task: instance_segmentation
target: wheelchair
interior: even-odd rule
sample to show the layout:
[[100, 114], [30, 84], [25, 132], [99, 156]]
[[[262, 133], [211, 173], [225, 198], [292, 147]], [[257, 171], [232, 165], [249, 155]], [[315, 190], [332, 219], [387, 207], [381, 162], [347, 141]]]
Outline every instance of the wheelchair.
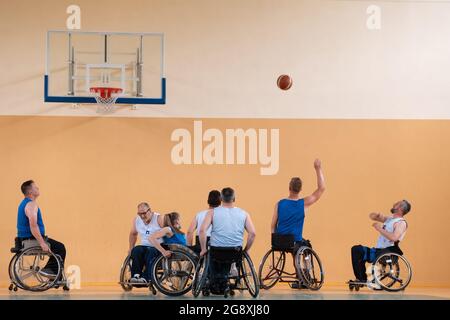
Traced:
[[172, 255], [167, 258], [160, 254], [154, 261], [151, 267], [150, 274], [151, 278], [149, 282], [145, 284], [136, 284], [129, 282], [132, 276], [131, 271], [132, 260], [130, 255], [126, 257], [125, 261], [122, 265], [120, 273], [120, 281], [119, 283], [124, 291], [128, 292], [135, 288], [148, 288], [155, 296], [158, 291], [168, 296], [180, 296], [185, 294], [191, 290], [192, 285], [198, 260], [198, 256], [189, 248], [185, 246], [177, 244], [168, 244], [170, 245], [161, 244], [164, 248], [171, 251]]
[[[372, 264], [371, 269], [372, 282], [378, 285], [379, 289], [374, 290], [383, 290], [391, 292], [404, 291], [410, 282], [412, 277], [412, 269], [410, 263], [403, 255], [397, 253], [389, 252], [380, 255]], [[367, 286], [367, 282], [348, 281], [350, 291], [358, 291], [362, 287]]]
[[229, 296], [234, 296], [236, 290], [241, 291], [249, 291], [250, 295], [255, 299], [259, 294], [259, 283], [253, 263], [248, 253], [240, 248], [219, 248], [209, 247], [208, 253], [204, 256], [198, 262], [192, 287], [192, 292], [194, 297], [198, 297], [201, 291], [204, 296], [209, 296], [211, 293], [209, 274], [212, 261], [223, 263], [227, 263], [234, 264], [236, 273], [234, 275], [232, 271], [228, 276], [227, 284], [223, 294], [226, 299]]
[[[11, 283], [8, 290], [17, 292], [18, 288], [26, 291], [41, 292], [53, 288], [58, 289], [61, 285], [64, 291], [70, 291], [67, 281], [62, 260], [60, 256], [50, 252], [43, 252], [37, 240], [32, 239], [24, 240], [15, 237], [15, 246], [10, 250], [14, 255], [9, 264], [8, 270]], [[50, 258], [54, 258], [58, 265], [58, 270], [56, 275], [49, 275], [42, 271], [46, 265]]]
[[[272, 248], [266, 253], [261, 262], [259, 269], [258, 277], [262, 288], [266, 290], [270, 289], [275, 286], [278, 282], [283, 283], [293, 283], [298, 282], [305, 287], [311, 290], [318, 290], [322, 287], [324, 280], [324, 274], [321, 261], [317, 254], [312, 248], [309, 241], [305, 240], [299, 246], [295, 244], [294, 236], [290, 235], [272, 234]], [[294, 260], [295, 272], [290, 272], [286, 271], [286, 255], [292, 254]]]

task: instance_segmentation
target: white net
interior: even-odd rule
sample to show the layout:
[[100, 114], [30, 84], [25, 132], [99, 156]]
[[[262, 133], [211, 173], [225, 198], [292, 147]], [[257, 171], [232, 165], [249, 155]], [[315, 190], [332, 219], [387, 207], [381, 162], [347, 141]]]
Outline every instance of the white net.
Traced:
[[97, 113], [102, 113], [102, 114], [106, 113], [110, 113], [114, 111], [115, 109], [115, 105], [117, 98], [118, 100], [119, 95], [112, 96], [108, 97], [105, 98], [98, 94], [96, 94], [95, 97], [97, 104]]
[[114, 90], [106, 88], [91, 88], [91, 92], [94, 96], [97, 103], [97, 113], [105, 114], [110, 113], [111, 113], [116, 110], [115, 109], [117, 99], [120, 97], [122, 90], [118, 91], [117, 89]]

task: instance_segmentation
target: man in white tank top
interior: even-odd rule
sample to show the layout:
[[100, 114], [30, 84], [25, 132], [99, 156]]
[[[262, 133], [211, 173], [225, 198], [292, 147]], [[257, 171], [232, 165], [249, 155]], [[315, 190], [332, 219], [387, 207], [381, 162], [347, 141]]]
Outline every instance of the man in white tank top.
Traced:
[[[387, 252], [391, 252], [399, 254], [403, 254], [398, 245], [399, 242], [402, 241], [406, 233], [407, 223], [404, 217], [411, 209], [410, 203], [406, 199], [395, 203], [391, 210], [392, 216], [385, 216], [380, 213], [372, 213], [369, 215], [370, 219], [374, 221], [373, 226], [379, 233], [379, 236], [376, 247], [371, 248], [360, 245], [356, 245], [352, 247], [351, 251], [353, 271], [357, 282], [367, 282], [366, 268], [365, 266], [366, 262], [373, 263], [378, 256]], [[367, 286], [374, 288], [375, 284], [371, 282]]]
[[[221, 194], [218, 190], [213, 190], [209, 192], [207, 203], [208, 203], [209, 209], [198, 212], [195, 217], [192, 221], [190, 226], [187, 232], [187, 246], [193, 247], [194, 243], [194, 232], [197, 231], [197, 234], [195, 246], [193, 249], [197, 254], [200, 253], [201, 247], [200, 249], [199, 232], [208, 211], [217, 207], [221, 205]], [[207, 238], [209, 238], [211, 234], [211, 225], [207, 230]]]
[[[235, 198], [234, 190], [230, 188], [224, 188], [221, 193], [222, 199], [222, 206], [209, 210], [200, 229], [201, 257], [207, 253], [207, 230], [212, 225], [210, 244], [211, 250], [225, 248], [240, 250], [243, 246], [244, 230], [248, 232], [247, 242], [244, 251], [248, 251], [252, 246], [256, 236], [256, 232], [253, 223], [249, 214], [243, 210], [234, 206]], [[219, 293], [224, 290], [228, 279], [228, 275], [230, 272], [231, 264], [214, 261], [210, 261], [210, 275], [211, 293]]]
[[[143, 202], [138, 205], [137, 217], [133, 218], [131, 229], [129, 236], [129, 250], [128, 254], [131, 255], [132, 262], [131, 271], [132, 277], [130, 282], [134, 283], [143, 284], [147, 283], [150, 279], [150, 275], [148, 272], [153, 261], [159, 255], [159, 251], [155, 248], [153, 246], [149, 240], [150, 235], [160, 230], [163, 225], [163, 219], [161, 215], [152, 211], [148, 203]], [[139, 235], [141, 241], [140, 245], [135, 246], [138, 236]], [[145, 266], [147, 272], [143, 272]]]

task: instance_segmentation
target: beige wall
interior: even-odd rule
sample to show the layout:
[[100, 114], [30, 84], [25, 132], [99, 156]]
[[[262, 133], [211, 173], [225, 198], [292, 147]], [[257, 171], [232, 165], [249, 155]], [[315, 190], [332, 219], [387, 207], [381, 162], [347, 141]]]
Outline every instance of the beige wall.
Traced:
[[[322, 200], [309, 211], [304, 236], [312, 240], [324, 263], [327, 282], [344, 282], [351, 277], [350, 248], [354, 243], [374, 244], [377, 235], [366, 216], [373, 210], [387, 212], [394, 201], [407, 197], [414, 207], [408, 218], [410, 227], [403, 248], [414, 269], [413, 284], [450, 285], [448, 244], [448, 195], [450, 151], [449, 97], [450, 53], [450, 4], [434, 2], [376, 2], [382, 9], [382, 30], [370, 31], [366, 29], [367, 1], [231, 0], [194, 0], [114, 1], [76, 1], [82, 8], [82, 31], [165, 32], [167, 43], [168, 104], [164, 106], [147, 106], [135, 111], [124, 109], [107, 118], [94, 117], [95, 107], [72, 109], [66, 104], [43, 104], [43, 83], [46, 30], [65, 28], [66, 8], [72, 1], [49, 0], [33, 1], [0, 1], [0, 116], [0, 216], [0, 283], [7, 283], [7, 265], [14, 236], [17, 205], [21, 199], [19, 185], [31, 177], [39, 183], [42, 193], [40, 202], [49, 235], [64, 242], [68, 249], [68, 264], [80, 265], [83, 282], [116, 282], [121, 262], [126, 252], [129, 227], [138, 202], [147, 201], [159, 212], [180, 211], [185, 228], [196, 212], [204, 208], [209, 189], [231, 186], [237, 190], [238, 204], [250, 212], [255, 220], [258, 234], [252, 256], [256, 265], [269, 246], [269, 226], [274, 203], [286, 195], [288, 179], [297, 174], [304, 179], [304, 195], [313, 192], [315, 184], [313, 161], [317, 156], [323, 160], [327, 190]], [[172, 165], [170, 134], [177, 128], [192, 129], [194, 119], [204, 119], [204, 128], [280, 128], [280, 170], [276, 176], [260, 176], [258, 165], [178, 166]], [[281, 92], [274, 85], [279, 73], [290, 73], [296, 82], [289, 92]]]
[[[449, 119], [450, 47], [450, 3], [405, 1], [374, 1], [381, 9], [381, 30], [371, 31], [366, 28], [367, 8], [372, 2], [366, 1], [288, 0], [155, 0], [151, 1], [69, 0], [18, 0], [0, 2], [0, 40], [2, 44], [0, 55], [0, 95], [2, 99], [0, 115], [96, 115], [92, 108], [72, 109], [64, 104], [43, 104], [43, 81], [45, 54], [45, 37], [47, 29], [66, 29], [66, 6], [75, 3], [81, 6], [82, 31], [164, 32], [166, 36], [167, 106], [142, 107], [134, 112], [126, 110], [117, 113], [118, 116], [143, 117], [175, 117], [288, 118]], [[290, 73], [296, 82], [289, 92], [280, 92], [275, 85], [278, 74]]]
[[19, 188], [22, 181], [32, 178], [38, 182], [42, 193], [40, 202], [49, 235], [64, 242], [68, 249], [68, 264], [80, 265], [83, 282], [116, 282], [121, 262], [126, 253], [130, 222], [136, 211], [135, 205], [141, 201], [148, 201], [154, 209], [162, 213], [176, 210], [181, 213], [185, 229], [196, 212], [204, 208], [208, 190], [232, 185], [237, 191], [237, 204], [252, 213], [258, 233], [256, 243], [251, 255], [257, 265], [270, 243], [270, 221], [274, 203], [286, 195], [289, 178], [297, 174], [304, 179], [304, 195], [313, 191], [315, 186], [313, 161], [317, 156], [323, 161], [327, 190], [320, 202], [309, 210], [303, 235], [311, 240], [323, 260], [328, 283], [345, 281], [352, 277], [349, 248], [354, 244], [374, 245], [377, 235], [366, 215], [372, 211], [388, 212], [394, 201], [404, 198], [411, 200], [413, 209], [408, 217], [409, 229], [402, 248], [414, 267], [414, 284], [450, 285], [450, 277], [445, 267], [450, 263], [450, 256], [445, 249], [449, 246], [447, 209], [449, 205], [447, 187], [450, 181], [448, 166], [450, 159], [450, 127], [447, 121], [392, 121], [308, 120], [233, 120], [213, 119], [203, 121], [204, 128], [280, 128], [280, 170], [277, 176], [260, 176], [258, 167], [249, 165], [176, 166], [171, 163], [170, 152], [175, 143], [170, 141], [172, 130], [179, 128], [192, 129], [193, 119], [66, 118], [58, 117], [1, 117], [0, 122], [0, 166], [2, 181], [0, 186], [2, 222], [0, 226], [0, 281], [7, 281], [7, 263], [11, 256], [8, 251], [14, 238], [17, 206], [21, 199]]

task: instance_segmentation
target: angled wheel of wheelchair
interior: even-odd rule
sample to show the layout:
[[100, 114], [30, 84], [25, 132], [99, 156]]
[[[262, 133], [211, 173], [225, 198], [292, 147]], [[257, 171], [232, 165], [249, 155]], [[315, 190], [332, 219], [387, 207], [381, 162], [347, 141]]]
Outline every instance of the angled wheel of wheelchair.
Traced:
[[130, 282], [131, 276], [132, 278], [131, 271], [131, 263], [132, 263], [130, 254], [125, 259], [122, 265], [120, 273], [120, 282], [119, 282], [123, 290], [127, 292], [131, 291], [133, 289], [133, 285]]
[[241, 270], [238, 272], [240, 272], [240, 276], [243, 278], [248, 290], [252, 297], [256, 298], [259, 294], [260, 285], [259, 280], [252, 261], [250, 257], [246, 251], [244, 251], [242, 256], [242, 260], [240, 264]]
[[300, 248], [295, 255], [295, 264], [297, 271], [301, 276], [303, 284], [307, 287], [312, 290], [318, 290], [322, 287], [324, 280], [324, 275], [321, 261], [316, 252], [312, 249], [305, 246]]
[[[196, 268], [192, 285], [192, 293], [194, 297], [198, 297], [200, 293], [204, 290], [205, 290], [206, 285], [208, 276], [209, 262], [209, 253], [206, 254], [206, 255], [200, 258], [197, 264]], [[209, 294], [209, 290], [207, 290], [208, 292], [208, 296]]]
[[[12, 261], [12, 270], [14, 282], [16, 283], [19, 288], [30, 291], [45, 291], [56, 286], [63, 272], [60, 260], [53, 252], [43, 252], [40, 247], [30, 247], [18, 253], [16, 258]], [[56, 275], [49, 276], [49, 275], [42, 271], [46, 265], [50, 258], [54, 258], [58, 266], [58, 271]]]
[[167, 258], [161, 255], [154, 262], [151, 274], [152, 278], [152, 282], [157, 289], [157, 290], [166, 295], [171, 296], [180, 296], [185, 294], [191, 290], [196, 268], [195, 258], [185, 251], [176, 250], [172, 250], [172, 255]]
[[374, 277], [376, 283], [384, 290], [393, 292], [398, 291], [404, 290], [409, 284], [411, 280], [412, 276], [412, 270], [409, 262], [401, 255], [394, 253], [385, 253], [377, 258], [372, 267], [372, 274]]
[[17, 291], [18, 288], [23, 289], [17, 281], [16, 281], [14, 273], [14, 269], [15, 263], [18, 257], [18, 254], [15, 254], [10, 261], [8, 268], [9, 277], [11, 282], [11, 283], [9, 287], [9, 291]]
[[125, 259], [122, 265], [120, 273], [120, 278], [119, 283], [124, 291], [128, 292], [132, 290], [134, 288], [147, 288], [148, 286], [149, 291], [154, 295], [158, 294], [152, 283], [138, 284], [132, 284], [130, 281], [132, 277], [131, 271], [132, 261], [131, 257], [129, 254]]
[[260, 288], [267, 290], [272, 288], [280, 280], [282, 273], [284, 269], [286, 259], [286, 255], [284, 251], [275, 251], [271, 249], [267, 252], [263, 258], [259, 267], [258, 277], [260, 284]]

